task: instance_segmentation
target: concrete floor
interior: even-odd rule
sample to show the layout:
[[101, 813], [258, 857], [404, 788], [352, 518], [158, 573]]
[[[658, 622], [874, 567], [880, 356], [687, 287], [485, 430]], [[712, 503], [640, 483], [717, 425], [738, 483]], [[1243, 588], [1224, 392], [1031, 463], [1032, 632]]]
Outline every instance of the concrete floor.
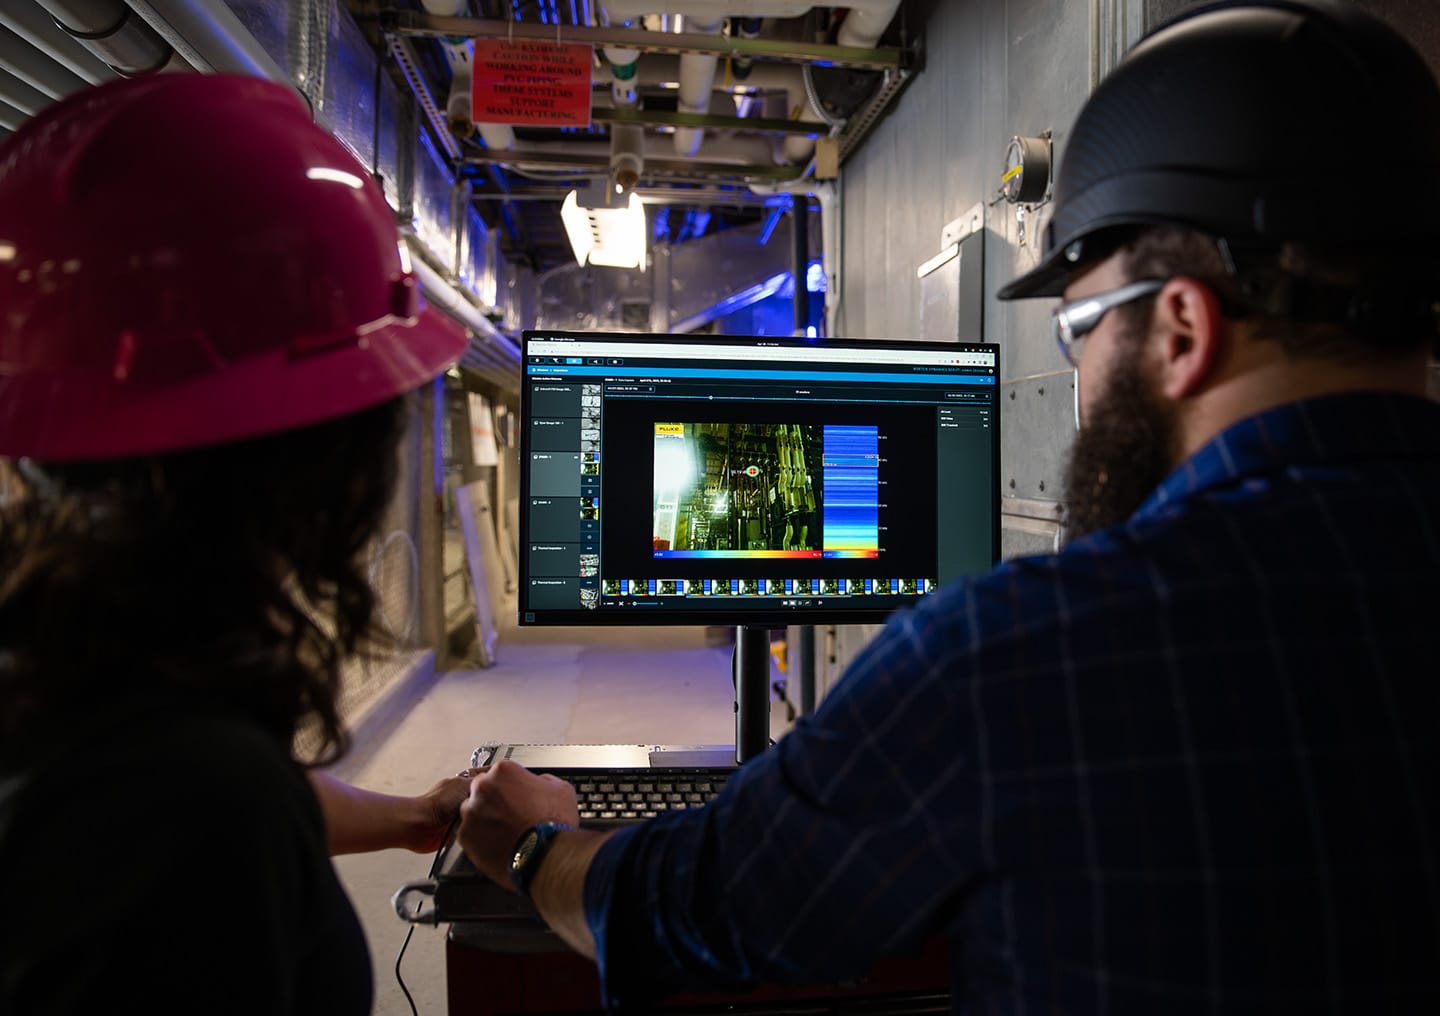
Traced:
[[[472, 749], [485, 742], [546, 743], [733, 744], [735, 735], [729, 645], [703, 629], [509, 629], [501, 630], [494, 667], [488, 668], [444, 672], [386, 707], [384, 721], [372, 724], [335, 772], [356, 785], [393, 794], [415, 794], [467, 765]], [[396, 959], [409, 926], [398, 918], [390, 901], [401, 884], [426, 877], [432, 857], [393, 850], [338, 858], [335, 864], [365, 927], [375, 971], [375, 1016], [407, 1016], [411, 1011], [395, 976]], [[403, 958], [401, 973], [420, 1016], [443, 1016], [446, 1012], [444, 943], [447, 926], [416, 926]]]

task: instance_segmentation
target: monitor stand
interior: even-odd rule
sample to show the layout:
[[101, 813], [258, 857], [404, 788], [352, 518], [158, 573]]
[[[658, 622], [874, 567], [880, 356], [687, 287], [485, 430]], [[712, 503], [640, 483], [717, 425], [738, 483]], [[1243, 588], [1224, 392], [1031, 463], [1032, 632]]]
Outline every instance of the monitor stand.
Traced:
[[735, 691], [736, 733], [736, 763], [742, 764], [764, 752], [770, 744], [770, 629], [762, 626], [739, 625], [736, 629], [736, 639], [732, 666]]

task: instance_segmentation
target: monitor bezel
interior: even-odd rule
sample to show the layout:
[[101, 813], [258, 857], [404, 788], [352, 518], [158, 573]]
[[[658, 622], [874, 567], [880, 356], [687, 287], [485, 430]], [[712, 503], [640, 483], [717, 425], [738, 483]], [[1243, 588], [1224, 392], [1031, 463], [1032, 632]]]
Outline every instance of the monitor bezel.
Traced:
[[527, 547], [529, 543], [529, 475], [526, 467], [530, 460], [530, 387], [526, 373], [531, 341], [595, 340], [661, 344], [680, 342], [708, 345], [736, 343], [778, 348], [845, 349], [881, 350], [900, 345], [920, 351], [992, 352], [995, 356], [996, 393], [991, 437], [992, 487], [996, 496], [991, 535], [992, 567], [1000, 561], [1000, 486], [1001, 478], [1000, 349], [999, 343], [892, 339], [818, 338], [724, 334], [699, 335], [554, 329], [525, 329], [521, 336], [521, 379], [519, 429], [519, 490], [516, 624], [521, 627], [757, 627], [777, 629], [791, 625], [882, 624], [894, 613], [937, 594], [892, 597], [885, 607], [834, 609], [820, 607], [736, 610], [647, 608], [642, 614], [598, 609], [548, 610], [533, 613], [528, 619], [523, 600], [529, 577]]

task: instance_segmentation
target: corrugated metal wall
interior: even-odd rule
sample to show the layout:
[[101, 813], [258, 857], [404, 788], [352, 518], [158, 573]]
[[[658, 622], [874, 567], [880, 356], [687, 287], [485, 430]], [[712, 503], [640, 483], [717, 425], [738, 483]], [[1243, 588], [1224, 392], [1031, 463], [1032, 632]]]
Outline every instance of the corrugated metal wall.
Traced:
[[[862, 337], [897, 337], [921, 334], [918, 266], [941, 249], [941, 227], [979, 202], [986, 210], [985, 337], [1002, 346], [1002, 486], [1012, 509], [1041, 516], [1058, 493], [1059, 459], [1072, 418], [1071, 375], [1049, 336], [1048, 307], [1043, 301], [1003, 305], [992, 296], [997, 286], [1035, 262], [1046, 208], [1024, 210], [997, 199], [1007, 143], [1013, 135], [1035, 136], [1053, 130], [1057, 153], [1091, 82], [1091, 4], [1066, 0], [973, 0], [936, 4], [924, 27], [925, 66], [894, 111], [843, 169], [843, 296], [836, 330]], [[1053, 524], [1047, 537], [1043, 526], [1005, 526], [1007, 554], [1053, 544]]]

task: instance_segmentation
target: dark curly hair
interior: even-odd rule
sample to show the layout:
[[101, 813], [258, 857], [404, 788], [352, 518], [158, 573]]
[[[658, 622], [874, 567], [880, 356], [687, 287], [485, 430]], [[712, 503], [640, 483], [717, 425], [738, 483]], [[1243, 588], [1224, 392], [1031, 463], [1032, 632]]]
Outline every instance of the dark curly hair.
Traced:
[[382, 643], [372, 621], [375, 599], [360, 558], [386, 513], [397, 477], [397, 449], [404, 426], [403, 400], [398, 399], [341, 419], [230, 445], [112, 461], [52, 464], [29, 470], [26, 493], [0, 508], [0, 741], [23, 758], [25, 741], [81, 708], [92, 709], [139, 692], [182, 693], [220, 702], [251, 717], [289, 747], [302, 725], [318, 726], [317, 765], [335, 761], [348, 747], [336, 704], [344, 659]]

